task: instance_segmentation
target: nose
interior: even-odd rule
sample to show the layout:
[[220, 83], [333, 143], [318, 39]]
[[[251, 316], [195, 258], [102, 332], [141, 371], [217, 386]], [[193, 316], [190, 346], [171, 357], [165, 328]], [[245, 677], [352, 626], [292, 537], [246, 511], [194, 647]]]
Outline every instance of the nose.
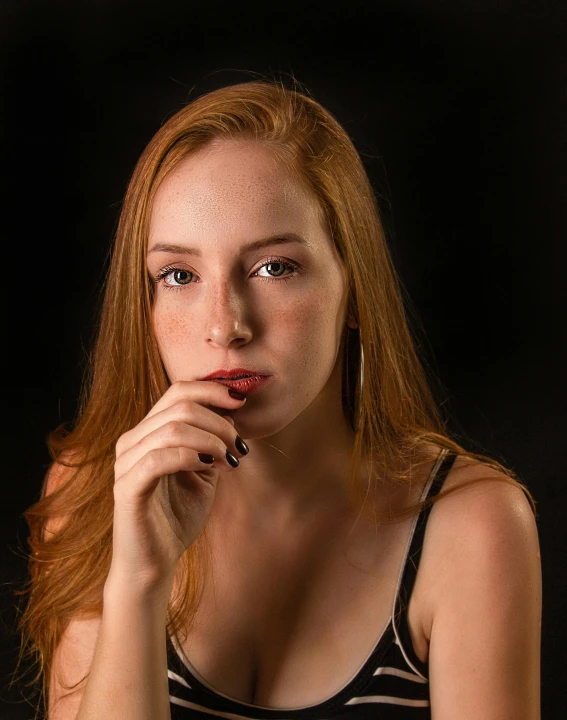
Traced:
[[209, 305], [205, 330], [206, 334], [206, 340], [209, 344], [221, 347], [244, 344], [250, 341], [252, 333], [248, 320], [248, 310], [246, 300], [231, 283], [224, 281], [213, 291], [209, 295], [208, 301]]

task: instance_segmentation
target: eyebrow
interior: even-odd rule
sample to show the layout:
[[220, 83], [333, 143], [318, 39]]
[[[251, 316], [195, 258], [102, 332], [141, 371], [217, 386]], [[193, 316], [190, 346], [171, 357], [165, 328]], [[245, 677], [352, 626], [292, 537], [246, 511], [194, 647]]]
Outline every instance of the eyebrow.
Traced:
[[[244, 245], [241, 249], [241, 253], [249, 252], [265, 248], [265, 247], [283, 244], [296, 243], [307, 247], [311, 249], [312, 245], [302, 237], [294, 233], [284, 233], [257, 240]], [[181, 245], [165, 243], [156, 243], [148, 252], [150, 253], [161, 252], [190, 255], [198, 257], [202, 257], [202, 253], [200, 249]]]

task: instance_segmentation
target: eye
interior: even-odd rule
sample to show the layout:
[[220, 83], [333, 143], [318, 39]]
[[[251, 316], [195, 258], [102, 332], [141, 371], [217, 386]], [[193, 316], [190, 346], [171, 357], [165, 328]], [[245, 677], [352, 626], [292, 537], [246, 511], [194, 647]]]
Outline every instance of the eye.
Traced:
[[[259, 279], [271, 281], [289, 280], [295, 278], [299, 267], [297, 264], [279, 257], [267, 259], [254, 274], [258, 274], [259, 270], [266, 268], [269, 273], [275, 273], [272, 275], [258, 275]], [[191, 285], [195, 274], [188, 270], [175, 266], [167, 266], [158, 272], [153, 279], [156, 284], [161, 283], [164, 288], [181, 290], [185, 285]], [[284, 275], [286, 268], [292, 271], [288, 274]], [[165, 280], [171, 276], [173, 282]]]
[[[270, 281], [289, 280], [296, 276], [296, 272], [299, 268], [296, 264], [281, 258], [272, 258], [263, 264], [259, 269], [265, 268], [269, 268], [269, 272], [275, 272], [275, 275], [271, 276], [259, 276], [261, 279]], [[291, 273], [283, 277], [283, 272], [285, 272], [286, 267], [291, 269]]]
[[[153, 277], [153, 281], [164, 288], [182, 290], [183, 286], [191, 284], [192, 278], [194, 274], [187, 269], [171, 265], [163, 268]], [[165, 279], [171, 276], [175, 284], [165, 281]]]
[[[156, 278], [156, 282], [173, 275], [174, 282], [180, 285], [185, 285], [190, 284], [192, 273], [182, 268], [170, 267], [162, 269]], [[168, 283], [163, 283], [169, 287], [175, 287], [175, 285], [171, 285]]]

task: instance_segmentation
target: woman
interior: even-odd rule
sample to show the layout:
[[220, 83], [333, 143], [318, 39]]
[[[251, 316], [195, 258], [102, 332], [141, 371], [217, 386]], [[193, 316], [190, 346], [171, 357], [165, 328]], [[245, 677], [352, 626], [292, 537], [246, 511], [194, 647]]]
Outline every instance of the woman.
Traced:
[[469, 453], [448, 436], [414, 348], [372, 190], [356, 150], [338, 122], [310, 97], [272, 82], [252, 82], [219, 89], [185, 106], [158, 131], [138, 162], [123, 205], [92, 364], [78, 422], [71, 433], [54, 432], [48, 442], [54, 459], [40, 500], [25, 513], [31, 529], [30, 598], [22, 622], [23, 635], [37, 655], [51, 720], [220, 717], [281, 718], [467, 718], [536, 720], [539, 716], [539, 668], [541, 577], [534, 500], [512, 472], [488, 457]]

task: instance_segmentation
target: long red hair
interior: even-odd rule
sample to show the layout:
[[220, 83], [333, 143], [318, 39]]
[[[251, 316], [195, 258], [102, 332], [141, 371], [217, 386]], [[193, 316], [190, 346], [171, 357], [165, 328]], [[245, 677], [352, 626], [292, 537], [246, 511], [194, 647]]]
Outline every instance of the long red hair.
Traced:
[[[426, 446], [444, 447], [498, 472], [496, 478], [523, 488], [536, 512], [534, 499], [512, 470], [487, 456], [467, 451], [450, 436], [434, 399], [422, 360], [418, 357], [408, 325], [399, 282], [387, 246], [375, 196], [358, 153], [343, 128], [330, 113], [308, 95], [277, 82], [255, 81], [225, 87], [193, 100], [168, 120], [157, 132], [138, 161], [124, 199], [107, 280], [97, 336], [82, 391], [78, 418], [71, 432], [60, 426], [48, 436], [55, 490], [47, 495], [45, 480], [40, 499], [24, 513], [30, 530], [29, 583], [19, 594], [30, 596], [18, 626], [22, 636], [21, 660], [24, 650], [38, 664], [35, 682], [43, 676], [42, 693], [45, 709], [54, 652], [71, 618], [102, 614], [102, 592], [111, 562], [115, 447], [118, 437], [139, 423], [170, 385], [150, 327], [153, 290], [146, 267], [148, 230], [153, 198], [164, 177], [186, 156], [214, 139], [249, 138], [268, 145], [289, 168], [307, 182], [320, 203], [331, 236], [348, 272], [349, 308], [360, 328], [345, 335], [343, 373], [343, 408], [353, 426], [360, 410], [361, 423], [356, 436], [349, 477], [352, 496], [358, 507], [376, 522], [396, 522], [423, 509], [420, 502], [396, 516], [378, 517], [365, 502], [377, 477], [386, 477], [397, 483], [411, 483], [417, 469], [430, 461]], [[188, 627], [198, 603], [207, 554], [205, 542], [197, 541], [183, 556], [183, 582], [170, 601], [167, 629], [171, 635]], [[359, 468], [364, 456], [376, 473], [361, 487]], [[365, 360], [363, 396], [357, 397], [361, 342]], [[53, 533], [45, 533], [47, 522], [58, 529]], [[439, 502], [448, 492], [443, 492], [429, 502]]]

